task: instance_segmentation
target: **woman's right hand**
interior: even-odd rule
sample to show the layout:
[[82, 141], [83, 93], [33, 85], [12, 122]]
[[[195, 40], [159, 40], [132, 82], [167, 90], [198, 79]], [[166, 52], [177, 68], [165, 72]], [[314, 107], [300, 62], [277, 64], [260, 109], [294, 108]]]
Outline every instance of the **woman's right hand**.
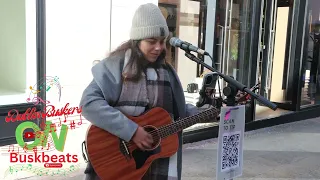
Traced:
[[149, 149], [152, 148], [153, 139], [151, 134], [150, 134], [144, 130], [144, 128], [139, 126], [136, 131], [132, 139], [132, 140], [140, 149], [144, 151], [145, 149]]

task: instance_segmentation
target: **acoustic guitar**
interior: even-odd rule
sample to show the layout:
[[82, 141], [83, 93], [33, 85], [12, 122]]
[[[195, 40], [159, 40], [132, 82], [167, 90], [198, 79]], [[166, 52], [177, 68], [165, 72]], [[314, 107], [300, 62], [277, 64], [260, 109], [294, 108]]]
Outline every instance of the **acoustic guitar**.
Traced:
[[180, 131], [197, 123], [215, 122], [219, 111], [215, 108], [210, 108], [202, 111], [198, 114], [181, 119], [173, 122], [169, 113], [162, 108], [156, 107], [137, 117], [126, 116], [130, 119], [137, 123], [152, 135], [154, 143], [152, 148], [145, 151], [140, 150], [132, 141], [127, 142], [111, 134], [104, 130], [93, 125], [91, 125], [88, 129], [86, 137], [86, 144], [88, 157], [97, 175], [103, 180], [140, 180], [144, 175], [154, 160], [161, 158], [169, 157], [175, 154], [178, 150], [179, 145], [177, 133]]

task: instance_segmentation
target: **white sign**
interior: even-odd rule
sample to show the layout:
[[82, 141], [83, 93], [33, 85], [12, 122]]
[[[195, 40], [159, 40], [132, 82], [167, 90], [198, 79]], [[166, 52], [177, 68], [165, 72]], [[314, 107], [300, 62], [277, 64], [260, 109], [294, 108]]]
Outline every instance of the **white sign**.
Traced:
[[217, 167], [216, 172], [217, 180], [229, 180], [242, 175], [243, 159], [243, 140], [245, 125], [245, 106], [243, 105], [241, 106], [234, 106], [222, 107], [221, 110], [219, 128], [219, 134], [218, 138], [219, 142], [218, 147], [218, 152]]

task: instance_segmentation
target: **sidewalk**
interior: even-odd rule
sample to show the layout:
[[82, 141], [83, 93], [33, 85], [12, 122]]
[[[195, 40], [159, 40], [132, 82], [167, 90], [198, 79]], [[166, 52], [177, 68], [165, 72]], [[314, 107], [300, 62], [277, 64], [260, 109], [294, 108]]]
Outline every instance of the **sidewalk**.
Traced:
[[[237, 179], [255, 180], [272, 179], [283, 180], [288, 179], [292, 180], [293, 179], [301, 180], [306, 179], [320, 179], [320, 146], [319, 142], [320, 136], [320, 118], [317, 118], [288, 124], [247, 132], [244, 141], [244, 155], [243, 174], [241, 178], [234, 178]], [[211, 140], [185, 145], [183, 157], [183, 180], [204, 180], [215, 179], [215, 173], [217, 153], [217, 139], [211, 139]]]
[[[244, 141], [244, 155], [243, 176], [235, 179], [243, 180], [269, 180], [273, 179], [282, 180], [291, 180], [295, 179], [300, 180], [320, 180], [320, 146], [319, 142], [320, 136], [320, 118], [316, 118], [298, 122], [247, 132]], [[184, 145], [183, 156], [183, 180], [209, 180], [216, 179], [215, 174], [217, 151], [217, 138], [208, 140]], [[36, 179], [46, 179], [65, 180], [69, 179], [78, 180], [83, 179], [83, 165], [80, 170], [65, 177], [38, 177], [22, 178], [27, 180]]]

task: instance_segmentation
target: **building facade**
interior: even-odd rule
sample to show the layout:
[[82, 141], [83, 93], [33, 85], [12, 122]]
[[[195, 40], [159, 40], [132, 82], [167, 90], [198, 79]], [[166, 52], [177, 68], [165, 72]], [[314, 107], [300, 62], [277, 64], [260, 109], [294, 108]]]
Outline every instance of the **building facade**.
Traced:
[[[319, 115], [320, 96], [319, 75], [320, 3], [316, 0], [210, 0], [147, 0], [158, 5], [167, 20], [171, 37], [177, 37], [209, 52], [212, 56], [214, 61], [207, 57], [202, 58], [204, 62], [214, 67], [219, 71], [234, 78], [249, 87], [259, 84], [259, 88], [256, 92], [278, 105], [278, 109], [274, 112], [255, 100], [246, 105], [248, 110], [246, 117], [247, 129], [253, 129], [265, 126], [314, 117]], [[39, 89], [39, 81], [46, 76], [58, 76], [62, 87], [61, 99], [57, 99], [57, 92], [40, 92], [39, 97], [61, 106], [69, 102], [71, 106], [78, 106], [82, 92], [92, 79], [91, 70], [92, 64], [104, 57], [121, 43], [129, 38], [129, 30], [133, 13], [139, 5], [148, 2], [144, 0], [139, 1], [125, 0], [121, 1], [105, 0], [84, 1], [72, 0], [63, 0], [48, 1], [42, 0], [14, 1], [5, 0], [0, 2], [0, 22], [4, 28], [0, 29], [0, 117], [1, 121], [0, 140], [1, 145], [16, 144], [15, 135], [15, 129], [21, 122], [6, 123], [5, 118], [10, 110], [15, 109], [22, 113], [31, 107], [36, 107], [39, 112], [44, 109], [44, 105], [25, 102], [31, 90]], [[203, 73], [205, 69], [187, 58], [182, 50], [168, 46], [168, 57], [180, 76], [184, 90], [187, 91], [188, 84], [196, 82], [201, 89]], [[213, 137], [217, 134], [217, 123], [197, 124], [185, 130], [185, 141], [188, 142]], [[191, 93], [185, 92], [187, 102], [196, 104], [200, 93]], [[227, 85], [221, 78], [215, 87], [221, 89]]]

